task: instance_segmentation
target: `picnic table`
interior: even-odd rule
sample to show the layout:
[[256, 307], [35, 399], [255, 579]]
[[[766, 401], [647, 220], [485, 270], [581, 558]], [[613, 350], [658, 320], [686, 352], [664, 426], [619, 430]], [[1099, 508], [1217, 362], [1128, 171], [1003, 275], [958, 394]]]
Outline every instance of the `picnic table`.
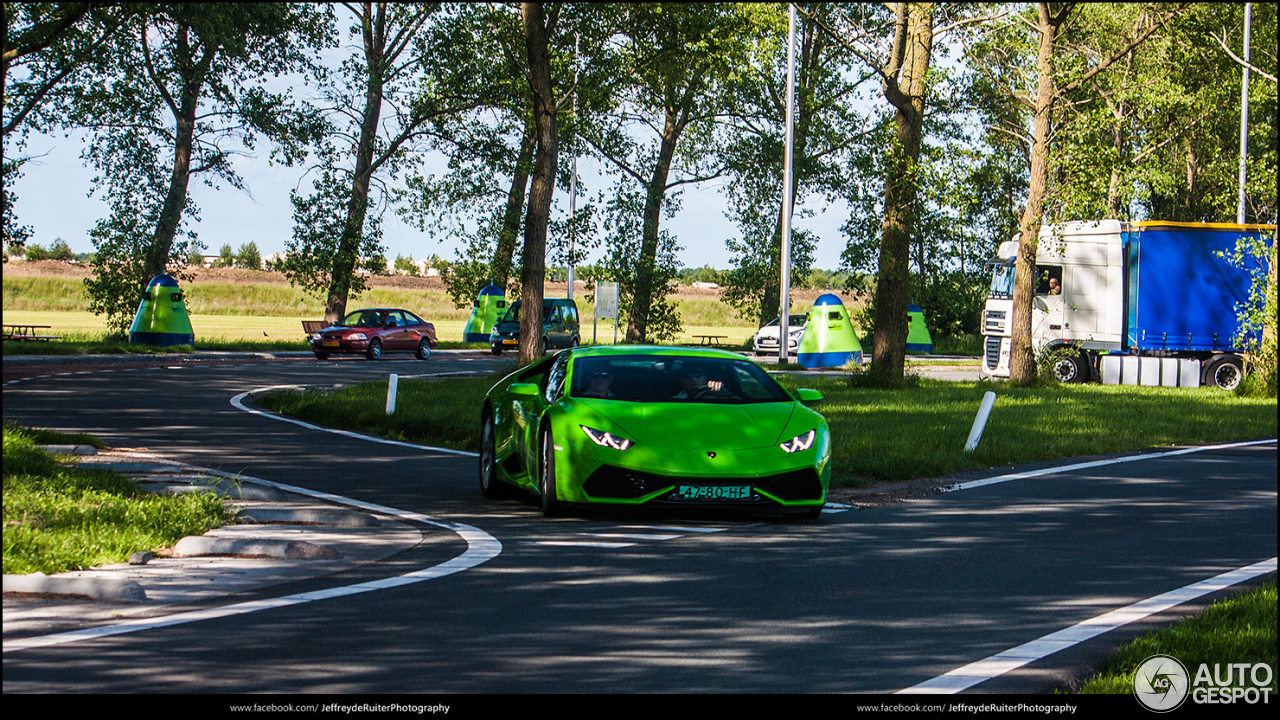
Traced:
[[725, 335], [699, 334], [694, 334], [692, 337], [699, 340], [698, 344], [701, 346], [722, 346], [722, 340], [727, 340], [729, 336]]
[[62, 340], [59, 336], [43, 332], [51, 329], [51, 326], [45, 325], [23, 324], [3, 324], [3, 340], [38, 341]]

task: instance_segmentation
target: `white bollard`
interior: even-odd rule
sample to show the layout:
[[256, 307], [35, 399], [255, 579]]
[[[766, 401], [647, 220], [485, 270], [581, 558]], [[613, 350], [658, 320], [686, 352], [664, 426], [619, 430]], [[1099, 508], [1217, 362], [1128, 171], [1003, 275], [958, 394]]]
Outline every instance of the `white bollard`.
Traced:
[[389, 381], [386, 404], [386, 414], [391, 416], [395, 412], [397, 388], [398, 384], [398, 374], [390, 374]]
[[965, 452], [971, 452], [975, 450], [981, 438], [996, 397], [994, 392], [988, 391], [985, 394], [974, 422], [965, 447]]

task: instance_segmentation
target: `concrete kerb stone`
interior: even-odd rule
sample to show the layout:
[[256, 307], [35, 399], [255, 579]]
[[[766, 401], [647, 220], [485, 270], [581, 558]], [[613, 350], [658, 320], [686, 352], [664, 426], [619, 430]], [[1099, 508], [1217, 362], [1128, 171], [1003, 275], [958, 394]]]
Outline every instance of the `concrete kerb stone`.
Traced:
[[121, 602], [145, 602], [147, 597], [143, 588], [135, 581], [124, 579], [49, 576], [39, 572], [29, 575], [3, 575], [3, 593], [36, 593], [80, 596], [94, 599]]
[[341, 555], [333, 548], [304, 541], [263, 538], [236, 538], [197, 536], [189, 536], [181, 539], [173, 548], [173, 557], [213, 556], [269, 557], [293, 560], [323, 560], [340, 559]]

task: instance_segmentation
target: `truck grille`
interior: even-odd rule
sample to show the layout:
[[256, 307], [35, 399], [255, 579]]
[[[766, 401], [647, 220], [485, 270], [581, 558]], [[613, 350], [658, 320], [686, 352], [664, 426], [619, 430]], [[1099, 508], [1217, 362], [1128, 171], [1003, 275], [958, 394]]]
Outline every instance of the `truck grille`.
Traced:
[[986, 368], [993, 370], [998, 367], [1001, 344], [1001, 338], [995, 337], [989, 337], [986, 341]]

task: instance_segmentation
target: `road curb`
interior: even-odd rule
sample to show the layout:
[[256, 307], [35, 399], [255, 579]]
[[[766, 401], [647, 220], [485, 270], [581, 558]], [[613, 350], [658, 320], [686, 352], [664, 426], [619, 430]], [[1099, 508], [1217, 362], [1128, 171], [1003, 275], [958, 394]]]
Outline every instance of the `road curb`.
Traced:
[[3, 575], [3, 593], [42, 593], [62, 595], [78, 595], [94, 599], [124, 602], [145, 602], [147, 597], [141, 585], [134, 581], [122, 579], [96, 578], [52, 577], [39, 572], [27, 575]]

